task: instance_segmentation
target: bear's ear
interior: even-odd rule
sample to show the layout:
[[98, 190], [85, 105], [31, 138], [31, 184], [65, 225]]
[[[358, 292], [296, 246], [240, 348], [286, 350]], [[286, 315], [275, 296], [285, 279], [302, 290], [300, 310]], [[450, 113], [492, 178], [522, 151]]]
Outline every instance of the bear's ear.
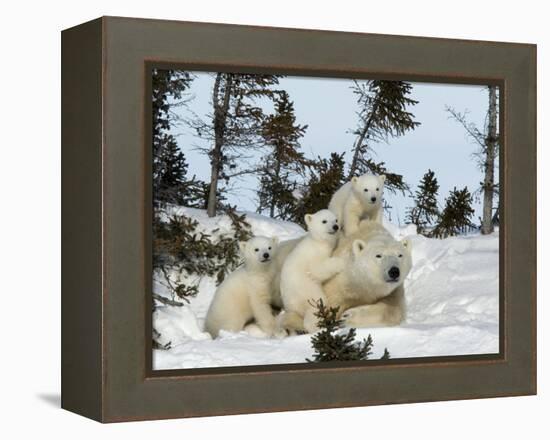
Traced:
[[246, 248], [247, 241], [239, 241], [238, 243], [240, 252], [244, 255]]
[[306, 224], [309, 228], [309, 226], [311, 222], [313, 217], [312, 214], [306, 214], [304, 218]]
[[379, 176], [380, 181], [383, 183], [386, 181], [386, 175], [383, 175]]
[[408, 239], [403, 239], [401, 242], [401, 243], [405, 249], [406, 248], [408, 251], [412, 251], [411, 250], [412, 245], [410, 240]]
[[366, 243], [363, 240], [357, 239], [353, 241], [352, 246], [353, 256], [358, 257], [364, 251], [366, 247]]
[[271, 239], [271, 243], [273, 246], [277, 246], [279, 243], [279, 238], [277, 237], [272, 237]]
[[354, 186], [358, 181], [358, 178], [359, 177], [356, 176], [352, 177], [351, 181]]

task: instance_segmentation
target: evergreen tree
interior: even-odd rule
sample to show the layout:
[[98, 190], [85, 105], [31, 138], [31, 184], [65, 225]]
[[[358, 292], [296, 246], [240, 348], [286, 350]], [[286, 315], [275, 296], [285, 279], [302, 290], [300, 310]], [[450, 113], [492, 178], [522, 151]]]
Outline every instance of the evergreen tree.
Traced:
[[459, 191], [455, 187], [450, 193], [449, 197], [445, 200], [445, 207], [441, 215], [438, 223], [432, 232], [432, 236], [439, 238], [443, 238], [456, 235], [467, 232], [475, 227], [471, 220], [474, 211], [471, 205], [472, 201], [472, 196], [467, 187]]
[[188, 165], [184, 154], [178, 147], [174, 137], [171, 135], [162, 134], [164, 146], [160, 151], [161, 156], [158, 159], [157, 163], [162, 164], [162, 168], [159, 173], [159, 177], [154, 189], [154, 194], [155, 202], [159, 203], [171, 203], [184, 206], [204, 209], [207, 191], [208, 189], [203, 182], [199, 180], [193, 175], [190, 179], [187, 177]]
[[263, 165], [259, 171], [260, 176], [259, 201], [258, 212], [268, 211], [270, 216], [286, 220], [290, 216], [294, 201], [293, 193], [296, 189], [295, 177], [304, 173], [305, 166], [309, 163], [300, 150], [299, 140], [304, 134], [308, 126], [296, 125], [293, 102], [289, 100], [288, 94], [283, 91], [276, 100], [275, 107], [275, 113], [266, 117], [262, 125], [262, 136], [268, 149], [268, 154], [262, 158]]
[[367, 360], [372, 353], [373, 342], [370, 333], [367, 339], [360, 342], [355, 341], [356, 333], [356, 329], [351, 328], [344, 332], [342, 330], [344, 326], [343, 320], [337, 318], [338, 308], [327, 307], [321, 299], [315, 303], [317, 310], [315, 315], [318, 319], [318, 324], [320, 331], [314, 334], [311, 338], [311, 342], [315, 352], [313, 356], [313, 360], [307, 359], [308, 362], [340, 361], [359, 360]]
[[414, 115], [407, 111], [407, 107], [417, 104], [417, 102], [409, 97], [413, 86], [406, 82], [398, 81], [370, 80], [363, 82], [354, 81], [352, 89], [357, 96], [359, 122], [357, 128], [352, 132], [356, 137], [352, 150], [353, 155], [349, 170], [348, 180], [355, 175], [359, 175], [367, 173], [376, 174], [386, 174], [385, 186], [392, 192], [398, 191], [405, 192], [408, 188], [401, 175], [388, 172], [383, 163], [377, 163], [372, 160], [371, 155], [374, 143], [385, 141], [390, 137], [401, 136], [410, 130], [414, 130], [421, 123], [414, 121]]
[[424, 175], [417, 189], [413, 198], [414, 202], [414, 206], [408, 211], [407, 218], [407, 222], [416, 225], [418, 234], [428, 235], [427, 228], [435, 223], [439, 216], [439, 211], [437, 202], [437, 198], [439, 187], [435, 174], [432, 170], [428, 170]]
[[152, 111], [153, 137], [152, 141], [153, 155], [153, 186], [155, 203], [170, 203], [183, 204], [189, 201], [192, 205], [199, 203], [200, 199], [204, 197], [204, 190], [194, 176], [191, 180], [186, 179], [187, 165], [184, 155], [179, 149], [175, 138], [170, 132], [171, 125], [170, 110], [171, 105], [170, 100], [181, 100], [185, 92], [189, 87], [192, 79], [189, 73], [183, 71], [154, 69], [152, 77]]
[[158, 191], [162, 191], [164, 186], [167, 191], [171, 188], [180, 186], [184, 181], [184, 177], [186, 176], [188, 167], [184, 154], [180, 151], [174, 138], [170, 135], [164, 135], [164, 140], [165, 146], [161, 154], [161, 159], [164, 163], [164, 168], [162, 171], [161, 186]]
[[328, 159], [319, 157], [309, 168], [309, 178], [303, 187], [294, 191], [300, 193], [289, 218], [305, 227], [304, 218], [307, 213], [314, 213], [322, 209], [327, 209], [332, 195], [345, 183], [345, 168], [344, 153], [340, 154], [333, 152]]
[[[171, 215], [167, 221], [157, 220], [153, 222], [154, 249], [153, 258], [153, 269], [158, 271], [165, 286], [171, 291], [173, 296], [183, 300], [198, 293], [197, 285], [184, 282], [175, 282], [170, 276], [170, 272], [178, 272], [180, 280], [208, 276], [214, 277], [219, 285], [224, 279], [226, 274], [236, 269], [242, 263], [238, 245], [239, 241], [246, 241], [252, 237], [251, 228], [246, 219], [245, 214], [238, 215], [234, 207], [227, 207], [225, 214], [229, 217], [232, 227], [231, 233], [212, 235], [204, 232], [196, 220], [184, 215]], [[161, 297], [154, 295], [155, 300], [162, 301]], [[173, 303], [167, 303], [171, 305], [178, 305]]]
[[381, 358], [379, 359], [384, 360], [388, 360], [392, 357], [391, 356], [388, 350], [386, 349], [388, 348], [384, 348], [384, 352]]
[[500, 207], [499, 203], [494, 207], [494, 199], [499, 197], [499, 187], [498, 182], [495, 182], [495, 169], [497, 165], [499, 149], [498, 116], [498, 90], [497, 86], [488, 86], [488, 106], [484, 129], [479, 129], [474, 123], [468, 122], [466, 112], [460, 113], [450, 107], [445, 108], [453, 118], [462, 125], [468, 136], [474, 143], [478, 145], [478, 150], [474, 154], [479, 168], [483, 173], [483, 179], [477, 192], [481, 192], [483, 196], [481, 227], [481, 234], [489, 234], [493, 232], [495, 223], [499, 217], [498, 211]]
[[211, 176], [209, 184], [207, 212], [210, 217], [215, 216], [219, 206], [218, 198], [221, 181], [228, 182], [231, 178], [256, 172], [256, 167], [248, 168], [242, 166], [242, 155], [246, 150], [262, 146], [262, 125], [265, 115], [262, 109], [255, 101], [262, 98], [275, 99], [280, 92], [272, 88], [279, 83], [279, 77], [275, 75], [241, 74], [220, 72], [215, 75], [212, 96], [213, 111], [208, 120], [197, 119], [191, 122], [191, 126], [196, 130], [198, 136], [211, 142], [210, 146], [201, 150], [209, 156], [211, 167]]

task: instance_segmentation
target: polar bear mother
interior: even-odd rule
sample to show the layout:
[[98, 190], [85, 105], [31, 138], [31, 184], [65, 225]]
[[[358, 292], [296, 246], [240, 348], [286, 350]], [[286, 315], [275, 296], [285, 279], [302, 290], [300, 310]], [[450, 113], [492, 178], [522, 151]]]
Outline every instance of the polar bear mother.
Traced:
[[398, 325], [405, 319], [405, 292], [403, 284], [412, 267], [411, 244], [408, 240], [397, 241], [380, 223], [366, 220], [361, 222], [356, 232], [340, 240], [333, 256], [345, 259], [344, 270], [328, 281], [323, 287], [329, 306], [338, 308], [347, 326], [356, 327], [387, 326]]

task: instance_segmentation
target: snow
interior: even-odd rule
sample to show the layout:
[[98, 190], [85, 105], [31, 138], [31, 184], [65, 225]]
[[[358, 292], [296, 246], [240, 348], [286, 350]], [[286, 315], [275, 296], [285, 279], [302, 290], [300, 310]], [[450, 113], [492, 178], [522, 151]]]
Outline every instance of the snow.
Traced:
[[[399, 227], [386, 222], [385, 227], [398, 239], [408, 237], [412, 243], [413, 268], [405, 283], [407, 306], [407, 320], [399, 327], [357, 329], [358, 338], [366, 338], [370, 333], [374, 341], [373, 358], [380, 357], [387, 346], [393, 358], [499, 353], [499, 242], [498, 231], [488, 236], [477, 234], [441, 239], [432, 239], [417, 235], [413, 226]], [[292, 336], [280, 339], [262, 337], [260, 329], [236, 333], [222, 332], [219, 338], [213, 340], [203, 329], [205, 315], [216, 288], [214, 280], [206, 277], [199, 280], [199, 294], [183, 307], [159, 306], [153, 314], [154, 328], [161, 333], [160, 344], [171, 342], [171, 350], [153, 350], [153, 369], [172, 369], [298, 363], [313, 356], [309, 335]], [[298, 225], [247, 212], [247, 219], [255, 235], [277, 236], [282, 240], [295, 239], [305, 233]], [[204, 211], [187, 208], [174, 208], [175, 213], [184, 214], [196, 219], [205, 231], [216, 234], [230, 233], [232, 223], [224, 216], [209, 218]], [[168, 290], [159, 280], [154, 279], [154, 292], [170, 297]]]

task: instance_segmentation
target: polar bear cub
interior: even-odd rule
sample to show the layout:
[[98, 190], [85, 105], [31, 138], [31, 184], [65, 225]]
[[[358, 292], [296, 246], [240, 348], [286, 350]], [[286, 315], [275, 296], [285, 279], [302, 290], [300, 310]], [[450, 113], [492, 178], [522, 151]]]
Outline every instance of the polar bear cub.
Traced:
[[243, 330], [246, 324], [253, 319], [260, 328], [266, 335], [271, 336], [275, 333], [276, 322], [271, 310], [271, 286], [275, 273], [274, 267], [272, 263], [278, 244], [278, 239], [256, 236], [246, 242], [239, 242], [239, 248], [244, 260], [244, 265], [229, 275], [218, 288], [206, 316], [205, 329], [215, 338], [221, 330], [236, 332]]
[[370, 219], [382, 224], [382, 216], [383, 212], [382, 199], [386, 176], [382, 175], [378, 176], [366, 174], [359, 177], [354, 177], [334, 193], [329, 205], [329, 209], [341, 220], [344, 234], [347, 236], [353, 234], [358, 230], [360, 221], [364, 219]]
[[294, 248], [288, 255], [283, 264], [280, 277], [281, 296], [285, 312], [282, 316], [281, 326], [291, 332], [302, 331], [313, 333], [318, 329], [315, 315], [315, 300], [324, 299], [322, 284], [344, 269], [344, 260], [340, 258], [333, 258], [332, 253], [337, 243], [339, 228], [337, 216], [330, 211], [325, 209], [305, 216], [308, 233]]

